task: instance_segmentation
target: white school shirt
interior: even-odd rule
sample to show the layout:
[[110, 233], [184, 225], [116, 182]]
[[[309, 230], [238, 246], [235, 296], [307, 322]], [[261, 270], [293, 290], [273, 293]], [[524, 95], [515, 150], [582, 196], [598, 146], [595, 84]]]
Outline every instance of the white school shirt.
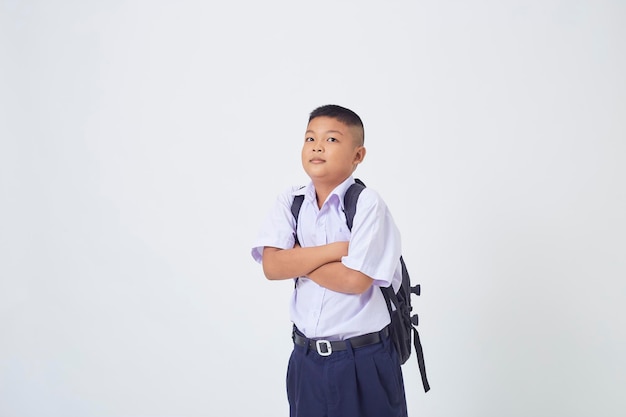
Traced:
[[305, 276], [299, 277], [292, 296], [290, 310], [291, 320], [307, 338], [322, 338], [330, 340], [340, 340], [381, 330], [390, 322], [389, 314], [379, 286], [385, 287], [392, 284], [397, 291], [401, 282], [401, 268], [399, 260], [401, 252], [400, 234], [385, 203], [373, 189], [365, 188], [359, 197], [351, 233], [347, 228], [343, 202], [345, 192], [355, 179], [350, 177], [331, 192], [320, 210], [317, 205], [315, 189], [312, 183], [302, 188], [291, 188], [279, 195], [254, 243], [251, 253], [255, 260], [261, 264], [263, 248], [267, 246], [282, 249], [294, 248], [296, 224], [290, 208], [295, 195], [304, 195], [297, 228], [298, 241], [302, 247], [317, 246], [338, 241], [350, 241], [348, 254], [340, 260], [346, 267], [360, 271], [373, 279], [373, 284], [364, 294], [346, 294], [333, 291], [320, 286]]

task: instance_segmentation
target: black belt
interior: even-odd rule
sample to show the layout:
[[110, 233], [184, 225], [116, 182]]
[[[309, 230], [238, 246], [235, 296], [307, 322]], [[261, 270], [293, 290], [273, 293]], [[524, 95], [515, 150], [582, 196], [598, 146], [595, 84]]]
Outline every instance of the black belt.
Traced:
[[321, 356], [328, 356], [334, 351], [341, 351], [347, 349], [347, 342], [349, 341], [352, 348], [358, 348], [378, 343], [384, 338], [388, 337], [389, 333], [389, 327], [387, 326], [380, 331], [353, 337], [345, 340], [335, 341], [330, 341], [322, 339], [311, 339], [307, 338], [294, 328], [292, 336], [294, 343], [299, 346], [306, 347], [317, 352]]

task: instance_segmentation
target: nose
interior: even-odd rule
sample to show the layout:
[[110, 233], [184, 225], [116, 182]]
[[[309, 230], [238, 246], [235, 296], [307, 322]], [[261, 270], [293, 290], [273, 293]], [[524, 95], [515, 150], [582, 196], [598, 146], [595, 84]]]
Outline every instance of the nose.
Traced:
[[316, 141], [313, 146], [313, 152], [322, 152], [322, 146], [321, 141]]

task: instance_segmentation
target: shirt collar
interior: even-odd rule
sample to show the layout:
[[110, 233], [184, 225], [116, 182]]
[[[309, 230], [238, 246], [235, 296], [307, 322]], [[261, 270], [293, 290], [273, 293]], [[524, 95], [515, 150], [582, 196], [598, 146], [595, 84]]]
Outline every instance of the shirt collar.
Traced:
[[[346, 180], [337, 186], [328, 196], [327, 201], [329, 201], [335, 196], [334, 198], [338, 199], [341, 209], [345, 209], [344, 204], [344, 196], [347, 190], [355, 181], [353, 177], [349, 176]], [[316, 202], [316, 195], [314, 186], [311, 181], [309, 184], [294, 191], [293, 194], [294, 196], [299, 195], [304, 195], [306, 200], [313, 204], [317, 203]]]

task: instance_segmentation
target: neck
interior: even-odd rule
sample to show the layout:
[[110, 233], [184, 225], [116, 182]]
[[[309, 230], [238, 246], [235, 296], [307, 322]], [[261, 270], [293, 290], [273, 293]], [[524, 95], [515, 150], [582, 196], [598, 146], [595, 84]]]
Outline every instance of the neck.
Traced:
[[347, 178], [338, 183], [332, 183], [320, 182], [312, 181], [316, 192], [316, 198], [317, 204], [320, 209], [332, 191], [340, 184], [347, 179]]

